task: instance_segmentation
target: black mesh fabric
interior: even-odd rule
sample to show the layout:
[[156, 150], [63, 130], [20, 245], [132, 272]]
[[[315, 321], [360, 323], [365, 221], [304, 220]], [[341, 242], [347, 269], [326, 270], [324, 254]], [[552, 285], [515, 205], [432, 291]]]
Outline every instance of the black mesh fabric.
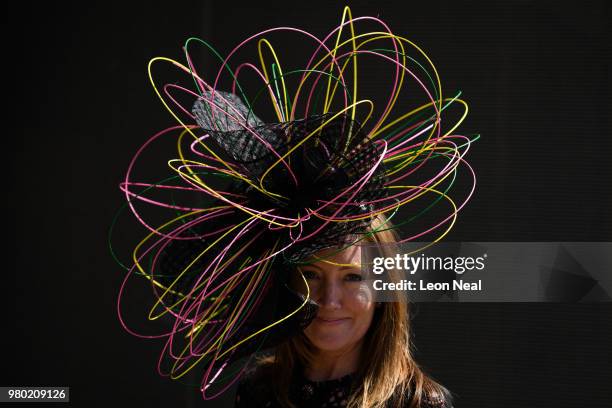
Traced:
[[[305, 408], [337, 408], [346, 407], [351, 396], [356, 389], [356, 385], [359, 381], [356, 373], [347, 374], [339, 378], [323, 381], [311, 381], [303, 375], [303, 367], [295, 366], [288, 392], [288, 398], [296, 407]], [[278, 400], [273, 386], [275, 377], [273, 365], [260, 365], [251, 367], [247, 370], [238, 385], [235, 400], [235, 408], [277, 408], [282, 406]], [[442, 387], [441, 394], [423, 394], [419, 408], [453, 408], [453, 398], [449, 391]], [[410, 407], [412, 401], [411, 397], [412, 391], [408, 390], [404, 396], [404, 402], [401, 406], [397, 401], [398, 393], [388, 400], [384, 406], [390, 408], [397, 408]]]
[[[247, 183], [238, 181], [233, 190], [247, 194], [249, 207], [263, 211], [274, 209], [274, 214], [295, 218], [319, 207], [356, 183], [375, 166], [383, 152], [383, 146], [366, 139], [359, 123], [342, 114], [329, 113], [283, 123], [264, 124], [234, 95], [218, 90], [212, 98], [210, 92], [194, 103], [193, 112], [198, 123], [233, 160], [232, 165], [255, 185], [264, 177], [262, 184], [265, 190], [281, 196], [277, 197], [263, 193]], [[319, 213], [324, 217], [354, 217], [372, 212], [374, 208], [370, 202], [386, 196], [385, 184], [387, 180], [384, 167], [381, 162], [363, 188], [351, 199], [351, 194], [344, 194], [336, 203], [329, 205]], [[318, 250], [343, 243], [346, 237], [364, 232], [370, 221], [367, 217], [364, 221], [340, 222], [328, 222], [324, 229], [308, 240], [295, 245], [282, 256], [289, 263], [298, 262]], [[304, 224], [302, 236], [308, 236], [325, 222], [314, 215]], [[218, 118], [223, 111], [233, 115], [242, 115], [242, 124]], [[290, 151], [285, 160], [291, 171], [280, 162], [268, 173], [264, 174], [273, 164]], [[338, 214], [334, 215], [344, 202], [348, 202]], [[271, 146], [277, 154], [271, 151]]]

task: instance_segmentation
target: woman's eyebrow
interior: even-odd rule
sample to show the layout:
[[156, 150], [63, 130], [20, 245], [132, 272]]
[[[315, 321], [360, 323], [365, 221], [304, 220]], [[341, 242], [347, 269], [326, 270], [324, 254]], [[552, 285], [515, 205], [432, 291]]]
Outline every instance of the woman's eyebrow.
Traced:
[[323, 269], [319, 266], [313, 263], [312, 264], [308, 264], [300, 266], [301, 270], [302, 268], [313, 267], [317, 269], [321, 270]]
[[[348, 265], [344, 265], [339, 268], [338, 269], [338, 270], [355, 269], [360, 269], [361, 271], [361, 265], [359, 264], [352, 264]], [[323, 270], [324, 269], [315, 264], [307, 264], [309, 265], [304, 265], [299, 268], [312, 267], [319, 269], [319, 270]]]
[[352, 264], [348, 265], [345, 265], [339, 268], [340, 270], [351, 269], [361, 269], [361, 265], [359, 264]]

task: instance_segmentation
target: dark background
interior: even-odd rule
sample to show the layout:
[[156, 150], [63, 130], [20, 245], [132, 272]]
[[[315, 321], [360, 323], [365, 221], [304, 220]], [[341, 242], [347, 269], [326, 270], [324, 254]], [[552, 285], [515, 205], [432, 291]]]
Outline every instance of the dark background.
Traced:
[[[114, 308], [123, 273], [109, 255], [106, 239], [111, 220], [124, 199], [117, 186], [136, 148], [150, 135], [174, 123], [153, 92], [145, 72], [148, 60], [159, 55], [182, 60], [181, 48], [186, 37], [198, 35], [223, 50], [261, 29], [281, 25], [301, 27], [321, 37], [339, 23], [344, 3], [319, 2], [285, 3], [256, 2], [238, 6], [232, 2], [183, 2], [35, 5], [25, 2], [13, 3], [3, 22], [4, 109], [3, 156], [8, 169], [3, 206], [7, 228], [2, 285], [4, 307], [2, 385], [71, 386], [71, 406], [105, 407], [125, 401], [135, 406], [231, 406], [232, 394], [215, 405], [202, 401], [194, 389], [158, 376], [154, 370], [162, 342], [139, 340], [122, 331]], [[483, 135], [467, 157], [479, 176], [476, 193], [459, 218], [447, 240], [470, 241], [611, 241], [612, 227], [608, 211], [612, 206], [610, 190], [610, 6], [604, 1], [566, 3], [526, 1], [480, 2], [378, 2], [350, 2], [354, 16], [379, 15], [393, 30], [420, 45], [437, 64], [447, 95], [461, 89], [471, 111], [460, 130]], [[420, 304], [413, 322], [418, 361], [436, 378], [456, 394], [456, 407], [609, 407], [612, 304]]]

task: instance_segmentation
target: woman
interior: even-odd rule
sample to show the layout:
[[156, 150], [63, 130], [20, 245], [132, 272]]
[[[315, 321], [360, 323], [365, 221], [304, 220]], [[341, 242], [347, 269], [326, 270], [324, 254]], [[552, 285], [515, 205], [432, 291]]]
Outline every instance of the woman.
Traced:
[[[357, 243], [365, 233], [374, 244], [398, 242], [382, 214], [398, 220], [397, 225], [409, 233], [403, 240], [446, 235], [463, 204], [447, 195], [471, 141], [453, 132], [465, 116], [454, 126], [446, 120], [443, 132], [441, 113], [452, 101], [442, 95], [440, 79], [430, 58], [417, 45], [393, 33], [382, 20], [368, 16], [354, 18], [346, 7], [340, 24], [322, 38], [293, 27], [275, 27], [251, 36], [223, 58], [204, 41], [194, 41], [221, 59], [217, 72], [200, 69], [188, 53], [190, 40], [185, 43], [186, 65], [161, 56], [150, 61], [169, 63], [197, 87], [192, 90], [175, 83], [159, 88], [151, 75], [157, 95], [180, 124], [158, 133], [142, 146], [130, 164], [121, 187], [136, 218], [150, 233], [133, 250], [133, 262], [121, 287], [118, 314], [124, 285], [131, 276], [147, 276], [156, 298], [148, 315], [152, 321], [164, 316], [174, 320], [171, 329], [158, 336], [168, 338], [160, 362], [167, 354], [169, 371], [165, 374], [177, 380], [198, 365], [203, 374], [199, 389], [204, 399], [215, 399], [243, 377], [237, 400], [239, 406], [284, 406], [413, 407], [450, 405], [445, 390], [422, 373], [410, 355], [408, 305], [400, 300], [377, 305], [357, 269], [341, 269], [338, 264], [357, 264], [361, 254]], [[166, 163], [171, 174], [155, 184], [134, 180], [135, 165], [151, 143], [175, 136], [177, 150]], [[270, 36], [294, 51], [306, 52], [305, 64], [281, 63]], [[229, 370], [235, 362], [267, 348], [275, 350], [273, 355], [265, 357], [245, 376], [243, 370]], [[381, 64], [375, 75], [391, 79], [380, 88], [361, 59]], [[138, 200], [168, 215], [145, 217], [134, 204]], [[444, 210], [420, 220], [443, 198], [451, 205]], [[349, 248], [330, 248], [349, 238]], [[405, 94], [422, 96], [418, 106]], [[257, 65], [250, 60], [253, 50], [260, 56]], [[418, 87], [402, 91], [409, 82]], [[293, 295], [308, 294], [307, 301]]]
[[[360, 267], [361, 249], [356, 245], [343, 249], [327, 248], [314, 255], [318, 261], [297, 268], [291, 279], [293, 288], [303, 293], [307, 290], [302, 282], [308, 282], [311, 298], [319, 304], [318, 316], [303, 332], [278, 346], [273, 354], [260, 358], [255, 367], [248, 372], [239, 385], [236, 397], [236, 407], [408, 407], [451, 407], [450, 393], [422, 372], [411, 355], [408, 305], [405, 301], [374, 303], [372, 291], [363, 283]], [[383, 252], [390, 251], [390, 245], [397, 240], [391, 229], [381, 230], [389, 223], [380, 214], [372, 222], [367, 240], [376, 243]], [[339, 266], [353, 263], [354, 267]]]

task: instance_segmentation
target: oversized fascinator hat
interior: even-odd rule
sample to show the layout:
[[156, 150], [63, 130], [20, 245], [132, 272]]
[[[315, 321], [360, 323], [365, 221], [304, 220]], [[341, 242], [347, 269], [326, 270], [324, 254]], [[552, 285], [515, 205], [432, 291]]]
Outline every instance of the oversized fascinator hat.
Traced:
[[[441, 240], [475, 189], [475, 175], [464, 157], [473, 139], [453, 133], [467, 113], [467, 105], [457, 96], [444, 98], [436, 68], [424, 52], [411, 42], [392, 33], [382, 20], [372, 17], [353, 18], [346, 7], [340, 25], [321, 39], [305, 31], [287, 27], [273, 28], [247, 38], [224, 58], [204, 41], [190, 38], [184, 46], [186, 65], [167, 58], [154, 58], [149, 65], [150, 79], [158, 96], [178, 124], [151, 137], [136, 153], [120, 186], [126, 197], [126, 208], [149, 233], [135, 246], [118, 298], [118, 314], [124, 329], [137, 336], [167, 340], [157, 366], [160, 373], [176, 379], [195, 369], [202, 375], [198, 385], [205, 399], [217, 397], [237, 380], [255, 352], [275, 345], [301, 332], [317, 314], [317, 304], [309, 296], [293, 291], [288, 284], [289, 272], [298, 265], [313, 261], [323, 248], [352, 246], [383, 229], [395, 229], [400, 242], [420, 239]], [[272, 45], [274, 36], [296, 36], [306, 62], [292, 66], [281, 65], [280, 51]], [[169, 83], [160, 88], [154, 79], [153, 64], [164, 63], [188, 79], [187, 84]], [[220, 60], [218, 70], [207, 75], [200, 73], [191, 52], [196, 45]], [[468, 169], [468, 188], [459, 189], [460, 203], [449, 196], [461, 166]], [[149, 324], [136, 329], [126, 316], [134, 316], [137, 306], [147, 312]], [[156, 182], [135, 180], [136, 175], [153, 168], [164, 170]], [[457, 119], [443, 126], [442, 111], [448, 109]], [[142, 283], [149, 284], [153, 296], [142, 298]], [[248, 51], [256, 49], [260, 61], [251, 61]], [[387, 220], [373, 229], [374, 218]], [[159, 332], [151, 334], [151, 327], [158, 321]], [[172, 149], [158, 149], [166, 141]], [[166, 152], [165, 160], [160, 161], [159, 151]], [[288, 52], [296, 53], [295, 41]], [[157, 152], [153, 158], [146, 155], [150, 151]]]

